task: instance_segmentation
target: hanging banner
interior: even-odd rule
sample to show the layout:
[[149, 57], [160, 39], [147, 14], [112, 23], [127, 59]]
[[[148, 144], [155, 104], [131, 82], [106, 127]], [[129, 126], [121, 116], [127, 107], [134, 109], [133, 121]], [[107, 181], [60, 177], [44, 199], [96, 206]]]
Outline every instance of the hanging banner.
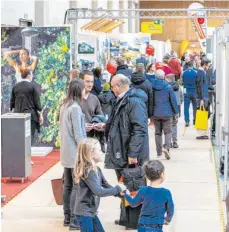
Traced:
[[9, 112], [10, 108], [10, 99], [13, 86], [21, 80], [21, 73], [24, 69], [22, 63], [27, 68], [31, 69], [33, 73], [33, 80], [39, 91], [41, 96], [40, 98], [43, 111], [44, 123], [41, 128], [39, 135], [35, 135], [34, 146], [51, 146], [55, 147], [55, 144], [58, 143], [58, 136], [59, 126], [56, 121], [60, 106], [66, 96], [66, 89], [68, 84], [70, 67], [71, 67], [70, 30], [70, 26], [58, 27], [32, 27], [28, 28], [18, 27], [1, 27], [1, 93], [1, 113], [3, 114]]
[[157, 21], [153, 22], [142, 22], [141, 25], [141, 31], [142, 33], [157, 34], [162, 34], [163, 32], [163, 27], [161, 23]]

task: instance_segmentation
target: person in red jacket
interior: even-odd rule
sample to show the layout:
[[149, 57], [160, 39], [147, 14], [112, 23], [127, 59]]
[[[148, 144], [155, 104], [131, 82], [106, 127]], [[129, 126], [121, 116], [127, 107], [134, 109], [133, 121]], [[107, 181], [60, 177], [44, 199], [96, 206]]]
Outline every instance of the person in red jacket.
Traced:
[[173, 57], [171, 57], [168, 62], [168, 66], [171, 68], [172, 72], [175, 76], [175, 81], [179, 80], [182, 73], [181, 65], [179, 60], [177, 58]]

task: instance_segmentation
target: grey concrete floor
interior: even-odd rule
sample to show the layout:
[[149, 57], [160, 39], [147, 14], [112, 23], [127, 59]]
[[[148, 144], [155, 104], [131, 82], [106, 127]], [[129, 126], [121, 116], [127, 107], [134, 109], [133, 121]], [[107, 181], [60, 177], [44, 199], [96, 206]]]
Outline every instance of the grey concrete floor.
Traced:
[[[182, 136], [184, 124], [181, 118], [179, 125], [179, 149], [173, 149], [171, 152], [171, 160], [162, 160], [165, 166], [165, 173], [166, 179], [163, 185], [171, 190], [175, 204], [175, 216], [171, 225], [164, 228], [164, 232], [220, 232], [220, 213], [216, 179], [215, 166], [212, 158], [210, 141], [197, 141], [195, 138], [195, 130], [192, 126], [187, 129], [185, 135]], [[69, 229], [62, 226], [63, 218], [62, 207], [56, 205], [53, 197], [50, 180], [61, 177], [63, 170], [59, 163], [52, 168], [38, 179], [15, 198], [5, 206], [3, 210], [2, 229], [3, 232], [47, 232], [51, 231], [56, 232], [65, 232]], [[111, 197], [101, 199], [101, 204], [99, 210], [99, 216], [107, 232], [125, 231], [124, 227], [117, 226], [112, 222], [119, 217], [119, 199]], [[151, 159], [156, 159], [155, 145], [154, 140], [154, 130], [152, 126], [149, 128], [150, 138], [150, 143]], [[111, 170], [104, 170], [104, 174], [112, 184], [116, 183], [115, 173]]]

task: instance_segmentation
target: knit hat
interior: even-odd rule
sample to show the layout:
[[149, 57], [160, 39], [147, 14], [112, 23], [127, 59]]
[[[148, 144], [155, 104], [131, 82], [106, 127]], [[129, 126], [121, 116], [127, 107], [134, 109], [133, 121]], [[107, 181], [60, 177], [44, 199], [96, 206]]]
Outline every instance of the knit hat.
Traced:
[[110, 89], [110, 84], [108, 83], [104, 83], [102, 86], [104, 91], [109, 91]]

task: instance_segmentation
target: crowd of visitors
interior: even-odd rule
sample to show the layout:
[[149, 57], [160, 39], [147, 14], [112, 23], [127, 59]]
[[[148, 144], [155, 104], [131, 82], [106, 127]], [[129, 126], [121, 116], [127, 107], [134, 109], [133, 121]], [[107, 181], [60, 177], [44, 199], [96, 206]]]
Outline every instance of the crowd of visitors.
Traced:
[[[177, 123], [181, 114], [181, 106], [184, 100], [184, 110], [185, 126], [190, 127], [190, 118], [189, 111], [191, 102], [193, 106], [193, 121], [195, 125], [196, 109], [203, 107], [210, 112], [210, 106], [213, 102], [215, 78], [215, 72], [209, 68], [210, 61], [204, 55], [184, 56], [180, 61], [173, 52], [164, 56], [163, 62], [152, 62], [143, 55], [133, 62], [120, 57], [115, 60], [117, 67], [116, 73], [104, 84], [101, 79], [103, 71], [100, 67], [82, 72], [77, 69], [70, 71], [70, 82], [66, 98], [60, 108], [59, 120], [60, 132], [60, 153], [61, 163], [64, 169], [63, 205], [64, 213], [64, 226], [69, 226], [70, 230], [79, 230], [87, 232], [104, 231], [103, 227], [97, 215], [97, 211], [99, 207], [100, 197], [113, 196], [122, 198], [120, 217], [114, 224], [126, 226], [126, 229], [138, 229], [138, 231], [156, 231], [161, 232], [164, 224], [169, 224], [172, 219], [174, 211], [174, 205], [170, 191], [160, 186], [164, 179], [164, 165], [158, 160], [150, 160], [149, 153], [149, 143], [148, 126], [154, 125], [157, 159], [161, 159], [163, 154], [168, 161], [171, 157], [170, 148], [178, 149]], [[38, 130], [43, 121], [38, 93], [31, 82], [32, 73], [29, 69], [22, 72], [22, 78], [26, 85], [20, 82], [13, 88], [11, 100], [11, 110], [17, 112], [27, 112], [31, 113], [32, 140], [36, 127]], [[105, 168], [115, 170], [118, 184], [113, 188], [106, 180], [97, 164], [100, 160], [101, 151], [105, 153]], [[131, 184], [124, 178], [128, 169], [136, 170]], [[197, 139], [208, 139], [207, 131], [197, 131]], [[130, 193], [129, 189], [137, 186], [138, 190]], [[137, 182], [137, 178], [144, 178], [144, 181]], [[147, 178], [150, 182], [150, 186], [146, 187]], [[128, 201], [128, 212], [125, 205]]]

